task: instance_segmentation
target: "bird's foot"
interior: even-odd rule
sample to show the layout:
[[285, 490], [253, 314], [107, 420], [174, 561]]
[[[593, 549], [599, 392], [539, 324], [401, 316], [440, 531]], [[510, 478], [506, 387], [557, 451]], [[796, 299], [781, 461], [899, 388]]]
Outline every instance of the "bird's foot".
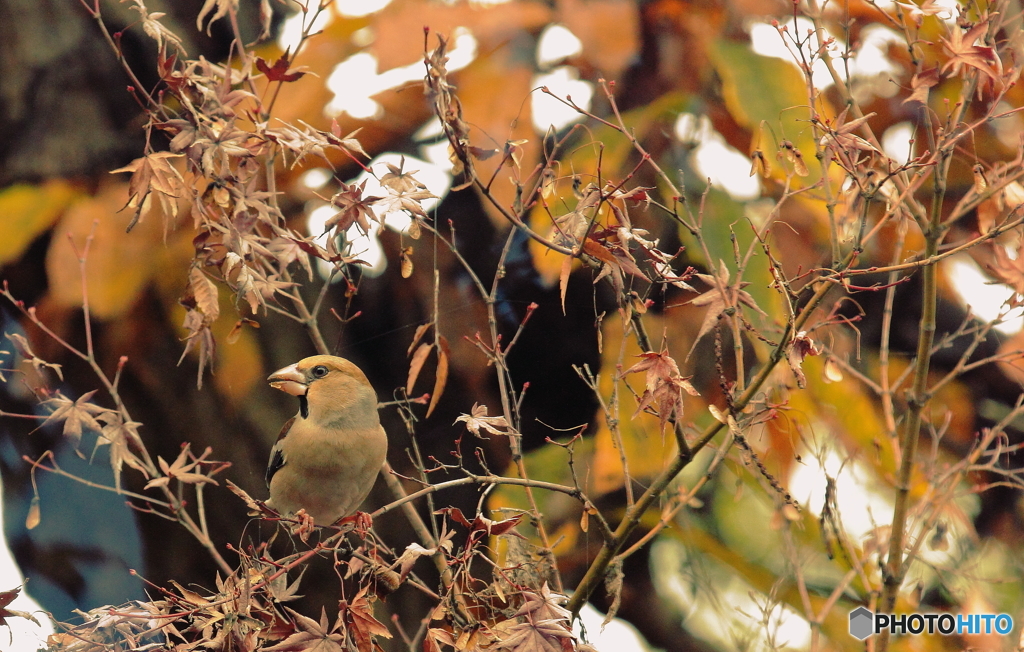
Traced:
[[307, 543], [311, 534], [316, 531], [316, 525], [313, 518], [303, 509], [300, 510], [294, 514], [294, 520], [288, 522], [289, 531], [293, 535], [297, 535], [303, 543]]
[[366, 534], [372, 525], [372, 518], [369, 513], [358, 511], [353, 514], [343, 518], [335, 523], [335, 527], [342, 529], [348, 528], [365, 538]]

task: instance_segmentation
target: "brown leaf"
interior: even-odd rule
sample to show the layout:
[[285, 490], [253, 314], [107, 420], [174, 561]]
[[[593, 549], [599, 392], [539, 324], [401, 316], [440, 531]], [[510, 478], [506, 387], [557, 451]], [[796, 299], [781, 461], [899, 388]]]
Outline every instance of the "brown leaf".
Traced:
[[649, 352], [641, 355], [642, 360], [623, 372], [620, 377], [639, 372], [646, 372], [645, 383], [646, 387], [633, 417], [652, 405], [656, 405], [662, 429], [670, 418], [681, 419], [683, 409], [683, 391], [694, 396], [699, 395], [696, 389], [690, 384], [689, 379], [681, 376], [678, 366], [666, 349], [659, 353]]
[[911, 81], [911, 87], [912, 91], [911, 95], [904, 99], [902, 103], [918, 102], [923, 105], [927, 105], [929, 93], [929, 89], [937, 85], [940, 79], [939, 70], [936, 66], [914, 74]]
[[129, 232], [145, 215], [150, 207], [145, 201], [151, 192], [157, 192], [162, 205], [172, 213], [171, 218], [176, 212], [176, 199], [184, 195], [186, 191], [185, 181], [179, 172], [171, 163], [171, 159], [182, 157], [184, 155], [171, 152], [155, 152], [138, 159], [126, 166], [109, 172], [113, 174], [127, 172], [132, 173], [129, 183], [129, 199], [127, 207], [136, 208], [136, 214], [127, 228]]
[[198, 266], [193, 266], [189, 273], [190, 288], [196, 301], [198, 307], [204, 315], [208, 324], [216, 321], [219, 316], [218, 290], [216, 285]]
[[416, 381], [429, 354], [432, 349], [432, 345], [425, 343], [421, 343], [418, 347], [412, 357], [409, 370], [406, 387], [406, 393], [411, 394]]
[[1001, 64], [992, 46], [975, 45], [975, 42], [984, 37], [988, 29], [989, 18], [985, 18], [965, 32], [958, 26], [951, 27], [950, 39], [940, 38], [943, 44], [943, 49], [951, 56], [941, 68], [944, 73], [948, 70], [954, 75], [958, 75], [964, 66], [973, 67], [992, 81], [999, 81]]
[[432, 321], [417, 327], [416, 331], [414, 332], [414, 336], [407, 350], [407, 355], [412, 355], [415, 345], [421, 340], [423, 336], [432, 325]]
[[339, 617], [345, 620], [347, 634], [355, 641], [358, 652], [374, 652], [373, 636], [379, 636], [390, 639], [392, 636], [389, 630], [373, 616], [371, 604], [366, 596], [369, 587], [364, 586], [349, 605], [344, 600], [339, 604], [340, 612]]
[[284, 640], [272, 646], [262, 648], [266, 652], [345, 652], [345, 634], [339, 631], [340, 619], [334, 626], [329, 628], [325, 610], [322, 607], [322, 613], [319, 623], [285, 606], [288, 613], [292, 615], [297, 628], [294, 633]]
[[124, 421], [119, 413], [113, 412], [106, 412], [98, 417], [104, 424], [94, 446], [93, 455], [101, 446], [110, 445], [109, 458], [115, 481], [115, 487], [120, 491], [121, 483], [121, 473], [124, 463], [148, 477], [149, 473], [145, 465], [132, 450], [133, 445], [137, 450], [143, 447], [137, 428], [143, 424], [132, 421]]
[[447, 340], [444, 336], [439, 336], [438, 362], [433, 393], [426, 414], [427, 418], [431, 415], [444, 391], [447, 382], [449, 370], [450, 349]]
[[807, 335], [806, 331], [801, 331], [792, 339], [786, 352], [788, 363], [796, 378], [798, 387], [803, 389], [806, 385], [806, 378], [802, 368], [802, 362], [806, 356], [815, 356], [821, 354], [821, 348]]

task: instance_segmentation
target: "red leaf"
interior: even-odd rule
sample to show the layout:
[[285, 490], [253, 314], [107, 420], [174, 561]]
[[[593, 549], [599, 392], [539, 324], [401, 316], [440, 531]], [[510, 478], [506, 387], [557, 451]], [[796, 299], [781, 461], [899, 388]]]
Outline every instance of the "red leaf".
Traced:
[[297, 70], [289, 70], [288, 54], [286, 51], [278, 60], [274, 62], [273, 66], [269, 66], [265, 60], [259, 57], [256, 60], [256, 66], [262, 73], [266, 75], [269, 81], [276, 82], [292, 82], [297, 80], [304, 76], [305, 72]]

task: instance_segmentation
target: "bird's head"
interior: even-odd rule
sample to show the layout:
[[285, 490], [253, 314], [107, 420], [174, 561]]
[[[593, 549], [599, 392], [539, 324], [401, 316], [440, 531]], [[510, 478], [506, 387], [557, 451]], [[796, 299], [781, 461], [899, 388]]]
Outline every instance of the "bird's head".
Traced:
[[366, 418], [377, 419], [375, 392], [361, 369], [346, 359], [334, 356], [316, 355], [305, 359], [276, 371], [267, 378], [271, 386], [300, 398], [300, 410], [302, 418], [333, 421], [340, 418], [348, 420], [361, 415], [352, 412], [366, 412]]

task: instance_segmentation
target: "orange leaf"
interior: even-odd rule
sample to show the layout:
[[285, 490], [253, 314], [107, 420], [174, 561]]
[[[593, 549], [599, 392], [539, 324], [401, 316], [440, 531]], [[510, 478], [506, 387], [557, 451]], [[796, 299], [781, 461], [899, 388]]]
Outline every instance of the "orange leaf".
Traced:
[[434, 390], [426, 415], [429, 418], [444, 391], [448, 376], [449, 368], [450, 349], [446, 338], [442, 335], [439, 339], [438, 360]]
[[426, 343], [420, 344], [412, 358], [409, 371], [406, 388], [406, 394], [411, 393], [422, 367], [428, 356], [432, 347]]
[[412, 341], [407, 350], [407, 355], [411, 355], [415, 346], [421, 339], [426, 332], [431, 326], [431, 323], [427, 323], [419, 326], [416, 330]]

